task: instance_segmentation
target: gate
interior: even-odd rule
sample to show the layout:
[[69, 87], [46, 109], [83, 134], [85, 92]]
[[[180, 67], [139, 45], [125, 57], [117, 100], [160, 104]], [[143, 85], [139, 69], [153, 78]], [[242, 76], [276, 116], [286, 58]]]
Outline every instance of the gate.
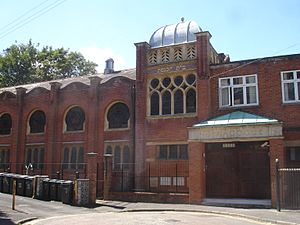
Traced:
[[300, 168], [280, 168], [279, 170], [278, 168], [279, 184], [280, 201], [279, 205], [283, 208], [288, 209], [300, 209]]

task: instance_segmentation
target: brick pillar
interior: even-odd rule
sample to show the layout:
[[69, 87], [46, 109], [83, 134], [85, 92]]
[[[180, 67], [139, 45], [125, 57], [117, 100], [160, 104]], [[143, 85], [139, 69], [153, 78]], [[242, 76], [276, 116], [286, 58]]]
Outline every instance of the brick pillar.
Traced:
[[60, 171], [60, 165], [55, 164], [61, 162], [61, 153], [60, 155], [61, 150], [59, 148], [58, 150], [57, 141], [57, 136], [58, 128], [57, 124], [58, 118], [59, 94], [60, 86], [61, 88], [61, 83], [53, 81], [54, 82], [50, 82], [51, 87], [50, 98], [50, 103], [51, 105], [49, 115], [47, 118], [47, 125], [46, 129], [47, 129], [46, 133], [47, 135], [46, 139], [47, 139], [46, 143], [47, 143], [45, 154], [45, 158], [44, 162], [46, 163], [44, 169], [45, 167], [45, 169], [44, 173], [50, 176], [56, 172], [56, 171]]
[[15, 150], [15, 155], [11, 154], [13, 160], [12, 161], [12, 165], [11, 172], [22, 173], [22, 171], [24, 163], [25, 143], [26, 127], [23, 118], [24, 98], [27, 89], [21, 87], [17, 88], [16, 87], [17, 97], [17, 103], [18, 111], [16, 125], [16, 139], [14, 148]]
[[211, 46], [210, 42], [211, 34], [207, 31], [203, 31], [205, 32], [200, 32], [196, 34], [197, 40], [196, 44], [197, 54], [197, 77], [198, 75], [197, 83], [197, 87], [201, 87], [201, 91], [197, 91], [197, 96], [199, 101], [201, 98], [201, 110], [198, 110], [198, 119], [200, 120], [204, 120], [210, 117], [211, 106], [210, 85], [210, 64]]
[[135, 43], [136, 49], [136, 97], [137, 95], [136, 102], [135, 112], [136, 116], [135, 127], [135, 148], [134, 157], [135, 168], [134, 166], [135, 174], [135, 190], [143, 190], [146, 188], [144, 179], [145, 167], [145, 121], [147, 105], [147, 101], [145, 101], [147, 98], [147, 85], [146, 80], [147, 82], [146, 76], [147, 76], [146, 72], [147, 66], [147, 49], [150, 47], [148, 43], [144, 42], [139, 43]]
[[97, 177], [97, 153], [93, 152], [89, 152], [91, 153], [87, 153], [87, 177], [89, 180], [89, 204], [92, 205], [96, 203], [96, 193], [97, 187], [96, 189]]
[[109, 195], [111, 187], [112, 169], [112, 155], [110, 154], [105, 154], [104, 157], [104, 185], [103, 196], [104, 200], [105, 200], [109, 199]]
[[276, 207], [276, 167], [275, 162], [276, 158], [278, 158], [280, 165], [280, 167], [284, 167], [285, 165], [285, 158], [284, 143], [283, 139], [272, 139], [269, 141], [270, 147], [270, 167], [271, 187], [271, 195], [272, 207]]
[[189, 201], [190, 203], [199, 204], [205, 196], [205, 160], [204, 156], [205, 152], [205, 143], [199, 142], [190, 142], [189, 145]]
[[202, 76], [206, 77], [209, 76], [210, 71], [209, 64], [210, 66], [210, 61], [211, 47], [210, 42], [211, 34], [207, 31], [203, 31], [205, 32], [200, 32], [196, 34], [197, 40], [196, 44], [197, 54], [197, 69], [199, 74], [198, 75], [202, 77]]

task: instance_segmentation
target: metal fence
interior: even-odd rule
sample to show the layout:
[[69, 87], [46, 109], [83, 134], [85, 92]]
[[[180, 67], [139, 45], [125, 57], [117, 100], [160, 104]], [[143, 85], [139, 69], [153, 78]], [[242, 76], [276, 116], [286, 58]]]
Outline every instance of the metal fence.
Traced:
[[289, 209], [300, 209], [300, 168], [280, 168], [279, 171], [279, 179], [280, 205], [282, 208]]
[[112, 174], [112, 181], [111, 188], [113, 192], [129, 192], [136, 191], [136, 183], [139, 183], [139, 191], [143, 191], [161, 193], [188, 193], [188, 184], [189, 172], [188, 161], [156, 161], [152, 162], [147, 162], [145, 168], [143, 172], [137, 176], [134, 172], [134, 164], [123, 164], [115, 168], [119, 169], [113, 169]]

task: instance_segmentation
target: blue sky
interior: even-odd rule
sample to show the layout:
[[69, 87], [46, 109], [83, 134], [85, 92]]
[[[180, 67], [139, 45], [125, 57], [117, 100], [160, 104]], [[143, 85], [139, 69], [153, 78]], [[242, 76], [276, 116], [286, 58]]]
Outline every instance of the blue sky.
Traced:
[[[235, 0], [204, 1], [200, 0], [159, 0], [145, 1], [130, 0], [124, 1], [106, 0], [10, 0], [1, 2], [0, 27], [0, 50], [7, 48], [16, 41], [20, 43], [26, 43], [30, 38], [35, 43], [57, 47], [68, 48], [72, 51], [80, 51], [89, 59], [99, 64], [99, 71], [103, 71], [104, 60], [112, 56], [115, 60], [115, 69], [135, 68], [135, 48], [134, 43], [138, 42], [149, 41], [152, 33], [161, 26], [179, 22], [182, 16], [186, 21], [194, 19], [203, 30], [208, 30], [212, 35], [211, 41], [218, 53], [223, 52], [230, 55], [232, 61], [278, 55], [300, 53], [300, 0], [249, 0], [245, 1]], [[47, 9], [55, 4], [59, 5], [44, 13], [42, 9]], [[30, 10], [32, 10], [16, 22], [20, 25], [12, 22]], [[31, 21], [23, 25], [28, 17]], [[38, 18], [32, 19], [40, 13]]]

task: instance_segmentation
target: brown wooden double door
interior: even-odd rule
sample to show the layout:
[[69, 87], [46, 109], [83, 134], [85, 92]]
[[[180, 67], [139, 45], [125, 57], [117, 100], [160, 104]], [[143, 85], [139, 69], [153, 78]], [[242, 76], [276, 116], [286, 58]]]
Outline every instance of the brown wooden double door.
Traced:
[[211, 198], [242, 198], [265, 199], [271, 199], [270, 189], [271, 191], [270, 182], [270, 165], [268, 153], [269, 152], [268, 148], [260, 147], [264, 142], [237, 142], [239, 143], [219, 144], [207, 144], [205, 157], [206, 159], [206, 197]]

